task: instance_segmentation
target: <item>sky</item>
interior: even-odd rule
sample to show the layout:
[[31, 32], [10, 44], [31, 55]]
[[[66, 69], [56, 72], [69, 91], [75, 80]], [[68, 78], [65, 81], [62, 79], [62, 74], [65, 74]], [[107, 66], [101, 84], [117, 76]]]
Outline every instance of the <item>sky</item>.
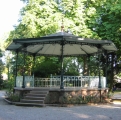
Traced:
[[20, 13], [19, 15], [20, 10], [24, 5], [22, 1], [18, 0], [0, 0], [0, 39], [4, 34], [5, 33], [6, 33], [14, 29], [13, 25], [15, 25], [19, 22], [17, 22], [19, 18]]
[[[7, 32], [8, 33], [12, 30], [15, 28], [13, 26], [18, 24], [18, 22], [17, 22], [20, 16], [20, 10], [24, 5], [22, 1], [18, 0], [0, 0], [0, 38], [4, 38], [4, 35], [6, 39]], [[3, 41], [3, 39], [0, 39], [0, 48], [1, 46], [1, 45]], [[7, 76], [5, 75], [7, 74], [3, 74], [4, 79], [6, 79]], [[2, 58], [3, 62], [5, 62], [5, 56]], [[7, 51], [6, 54], [8, 54]]]

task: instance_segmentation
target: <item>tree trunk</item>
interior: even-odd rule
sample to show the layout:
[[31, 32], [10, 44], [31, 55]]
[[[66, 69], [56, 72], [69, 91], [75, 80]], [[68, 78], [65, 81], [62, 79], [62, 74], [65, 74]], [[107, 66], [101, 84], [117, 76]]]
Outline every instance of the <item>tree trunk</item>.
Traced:
[[88, 62], [87, 58], [89, 57], [85, 56], [84, 55], [83, 62], [84, 62], [83, 73], [84, 76], [89, 76], [89, 73]]

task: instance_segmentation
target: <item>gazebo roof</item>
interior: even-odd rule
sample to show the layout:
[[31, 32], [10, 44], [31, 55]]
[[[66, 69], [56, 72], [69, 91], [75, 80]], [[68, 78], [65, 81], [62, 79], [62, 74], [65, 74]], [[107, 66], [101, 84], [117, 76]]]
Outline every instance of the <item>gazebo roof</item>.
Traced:
[[73, 35], [65, 32], [60, 32], [46, 36], [38, 38], [34, 38], [18, 39], [14, 39], [10, 45], [5, 49], [7, 50], [11, 50], [15, 51], [17, 50], [25, 52], [32, 54], [38, 55], [51, 56], [58, 56], [62, 55], [62, 48], [63, 50], [63, 56], [77, 56], [82, 55], [93, 54], [97, 53], [99, 48], [103, 50], [107, 50], [108, 52], [117, 51], [117, 49], [113, 42], [112, 41], [104, 40], [97, 40], [82, 38], [78, 36]]

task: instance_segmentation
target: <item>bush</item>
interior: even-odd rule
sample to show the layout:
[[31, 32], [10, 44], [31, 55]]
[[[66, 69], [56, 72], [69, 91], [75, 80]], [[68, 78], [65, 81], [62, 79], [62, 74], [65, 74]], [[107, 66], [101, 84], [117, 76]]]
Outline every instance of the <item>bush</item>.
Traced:
[[96, 96], [90, 96], [92, 95], [86, 96], [80, 96], [82, 95], [78, 96], [72, 96], [68, 94], [69, 95], [65, 94], [67, 95], [60, 96], [59, 101], [61, 104], [82, 104], [93, 103], [97, 103], [101, 100], [98, 99], [100, 98]]
[[9, 91], [13, 91], [14, 85], [14, 80], [12, 79], [8, 80], [4, 80], [2, 85], [3, 85], [4, 90], [5, 89], [8, 89]]
[[20, 101], [20, 97], [17, 93], [9, 92], [10, 91], [6, 92], [6, 95], [7, 99], [13, 102], [19, 102]]

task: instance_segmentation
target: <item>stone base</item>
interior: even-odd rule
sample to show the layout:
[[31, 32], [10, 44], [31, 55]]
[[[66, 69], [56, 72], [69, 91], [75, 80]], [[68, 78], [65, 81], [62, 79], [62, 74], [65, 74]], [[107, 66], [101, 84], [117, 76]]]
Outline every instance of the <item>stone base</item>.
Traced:
[[55, 88], [57, 89], [52, 88], [54, 89], [46, 88], [16, 88], [18, 87], [14, 88], [15, 93], [19, 94], [22, 97], [27, 93], [34, 89], [39, 89], [41, 91], [44, 89], [48, 89], [48, 94], [45, 99], [45, 104], [72, 104], [89, 103], [93, 103], [106, 102], [105, 100], [107, 97], [109, 93], [108, 90], [108, 88], [80, 88], [76, 89], [76, 88], [67, 89], [63, 89]]
[[107, 98], [108, 92], [108, 88], [92, 89], [83, 89], [85, 88], [81, 89], [67, 90], [49, 90], [49, 94], [47, 96], [45, 100], [45, 103], [53, 104], [57, 103], [66, 104], [74, 104], [87, 103], [92, 102], [90, 103], [99, 102], [105, 102], [105, 98]]

